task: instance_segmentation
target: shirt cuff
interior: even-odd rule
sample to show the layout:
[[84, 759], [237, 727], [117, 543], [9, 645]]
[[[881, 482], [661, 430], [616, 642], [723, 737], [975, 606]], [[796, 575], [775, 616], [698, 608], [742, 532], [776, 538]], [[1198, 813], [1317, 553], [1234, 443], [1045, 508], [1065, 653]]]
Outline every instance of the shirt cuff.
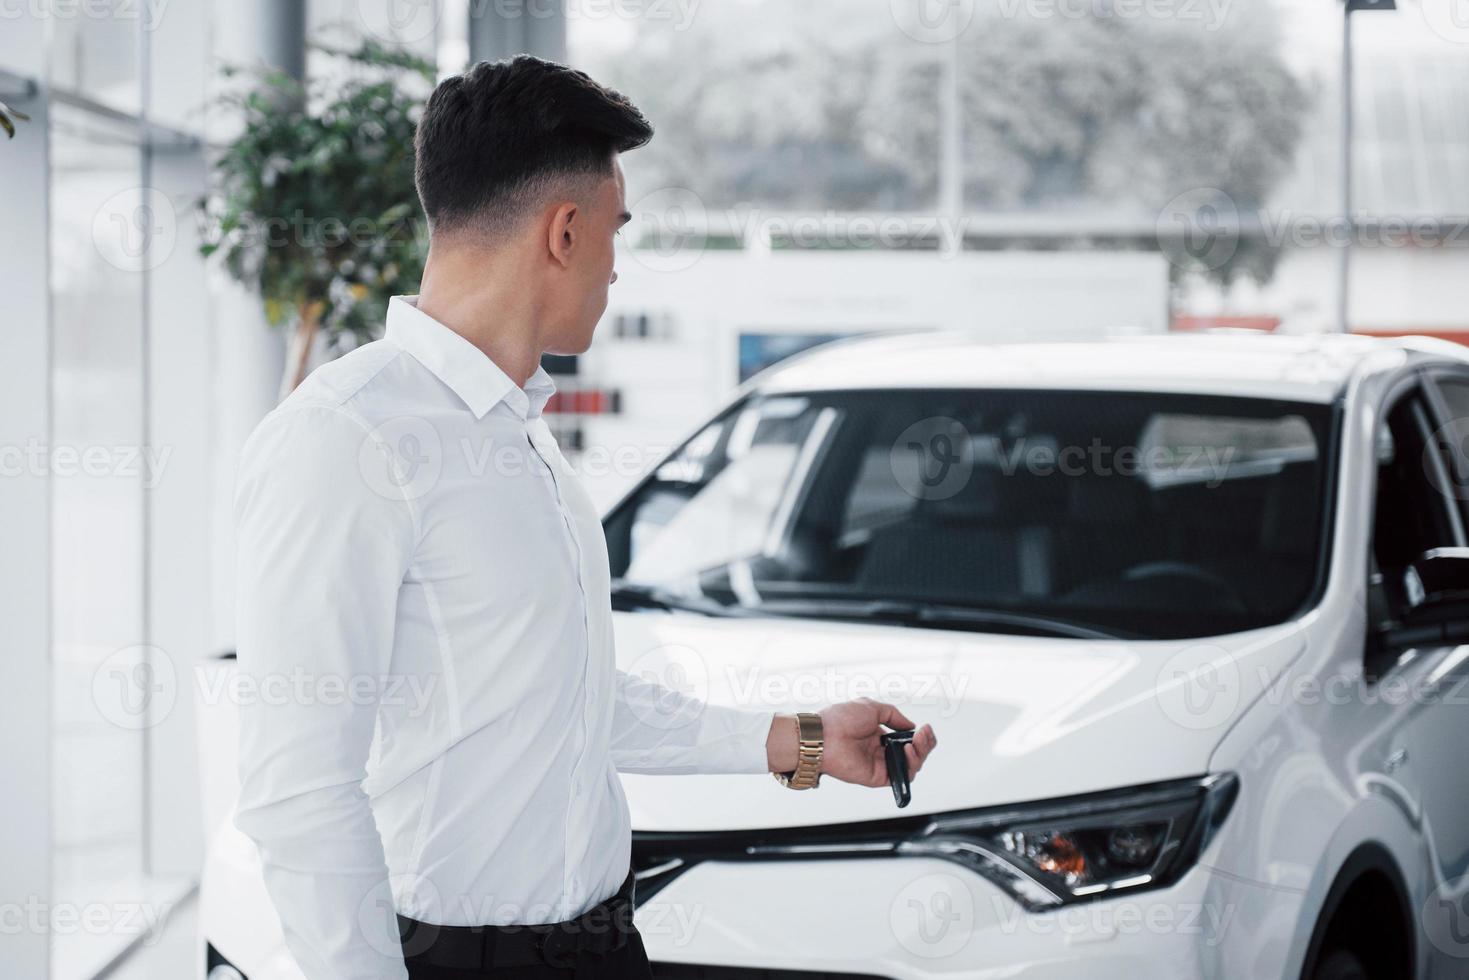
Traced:
[[769, 771], [768, 757], [766, 744], [775, 714], [771, 711], [756, 711], [705, 704], [700, 721], [699, 746], [699, 770], [706, 773], [765, 773]]

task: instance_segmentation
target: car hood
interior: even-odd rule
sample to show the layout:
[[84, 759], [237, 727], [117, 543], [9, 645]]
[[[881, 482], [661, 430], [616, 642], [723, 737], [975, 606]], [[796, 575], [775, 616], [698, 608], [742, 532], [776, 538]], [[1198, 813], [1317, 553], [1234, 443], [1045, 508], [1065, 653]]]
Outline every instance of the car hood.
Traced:
[[[915, 783], [905, 816], [1060, 797], [1203, 774], [1221, 737], [1304, 648], [1304, 633], [1297, 623], [1202, 641], [1131, 641], [1054, 639], [787, 618], [716, 618], [681, 612], [641, 611], [615, 614], [619, 667], [712, 703], [758, 710], [792, 711], [863, 696], [894, 702], [917, 724], [933, 723], [940, 745]], [[626, 776], [624, 780], [635, 830], [674, 831], [727, 830], [855, 822], [899, 815], [890, 792], [825, 781], [817, 791], [789, 792], [767, 775]]]

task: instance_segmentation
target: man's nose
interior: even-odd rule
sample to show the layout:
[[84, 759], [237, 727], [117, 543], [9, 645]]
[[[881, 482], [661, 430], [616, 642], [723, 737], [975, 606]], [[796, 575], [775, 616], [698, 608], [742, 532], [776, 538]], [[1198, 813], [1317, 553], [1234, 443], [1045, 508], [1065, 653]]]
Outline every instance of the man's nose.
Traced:
[[611, 275], [610, 282], [609, 284], [615, 284], [618, 279], [618, 273], [614, 270]]

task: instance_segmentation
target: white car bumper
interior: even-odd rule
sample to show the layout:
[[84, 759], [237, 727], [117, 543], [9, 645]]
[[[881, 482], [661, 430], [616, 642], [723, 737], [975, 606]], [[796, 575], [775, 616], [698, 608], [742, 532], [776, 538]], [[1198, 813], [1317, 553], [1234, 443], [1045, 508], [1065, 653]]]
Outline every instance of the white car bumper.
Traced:
[[1171, 888], [1032, 914], [990, 883], [960, 866], [937, 859], [886, 859], [704, 863], [685, 872], [638, 909], [636, 922], [654, 962], [916, 980], [923, 978], [982, 977], [1033, 980], [1085, 977], [1094, 980], [1270, 978], [1282, 976], [1300, 899], [1295, 893], [1228, 880], [1197, 867]]

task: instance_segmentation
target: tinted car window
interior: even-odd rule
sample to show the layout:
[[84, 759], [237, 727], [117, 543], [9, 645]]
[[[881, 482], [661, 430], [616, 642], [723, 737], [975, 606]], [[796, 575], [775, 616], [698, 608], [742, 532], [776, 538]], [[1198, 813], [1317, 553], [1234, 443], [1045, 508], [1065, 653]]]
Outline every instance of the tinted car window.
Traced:
[[1435, 446], [1430, 413], [1421, 396], [1416, 392], [1393, 405], [1378, 432], [1377, 447], [1378, 476], [1374, 518], [1373, 557], [1393, 612], [1400, 613], [1409, 605], [1404, 576], [1410, 564], [1428, 550], [1457, 544], [1449, 510], [1456, 489], [1446, 470], [1434, 465]]
[[[970, 391], [865, 391], [753, 397], [707, 427], [608, 519], [613, 574], [629, 584], [785, 615], [840, 616], [846, 609], [988, 611], [1145, 638], [1204, 636], [1281, 622], [1313, 595], [1321, 563], [1327, 480], [1332, 458], [1329, 407], [1270, 400], [1108, 392]], [[1005, 628], [979, 617], [973, 628]]]

